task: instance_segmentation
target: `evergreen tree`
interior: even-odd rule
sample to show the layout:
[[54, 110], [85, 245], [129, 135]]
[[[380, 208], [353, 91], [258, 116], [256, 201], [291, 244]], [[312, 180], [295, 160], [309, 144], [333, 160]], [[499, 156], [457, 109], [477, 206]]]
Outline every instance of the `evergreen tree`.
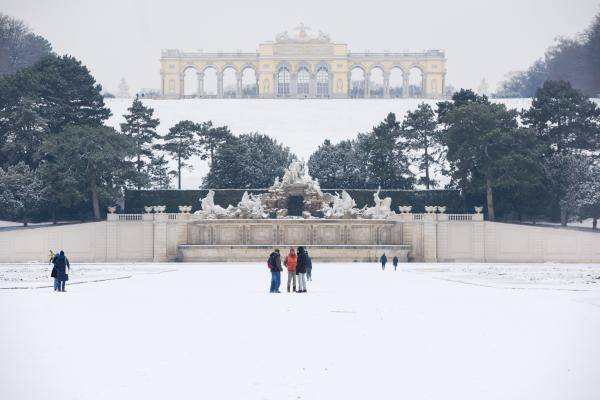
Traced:
[[322, 188], [342, 188], [346, 189], [353, 188], [360, 188], [364, 187], [364, 180], [359, 171], [359, 166], [355, 148], [356, 141], [346, 140], [334, 145], [328, 139], [309, 157], [308, 166], [311, 175], [318, 180]]
[[[119, 133], [113, 129], [105, 126], [96, 127], [80, 126], [67, 127], [60, 135], [51, 135], [44, 143], [44, 148], [46, 152], [46, 158], [56, 169], [61, 170], [71, 169], [76, 176], [76, 180], [81, 186], [82, 193], [87, 193], [92, 204], [94, 219], [99, 220], [101, 216], [100, 211], [100, 203], [113, 203], [122, 196], [124, 187], [137, 183], [141, 176], [131, 161], [137, 150], [136, 144], [131, 137]], [[59, 184], [50, 190], [63, 190]]]
[[288, 149], [270, 137], [256, 133], [240, 135], [239, 137], [231, 136], [222, 144], [216, 148], [209, 172], [204, 179], [203, 186], [207, 188], [266, 188], [272, 185], [276, 177], [281, 177], [289, 164], [296, 158]]
[[223, 144], [230, 139], [231, 133], [227, 126], [213, 127], [212, 121], [208, 121], [201, 124], [198, 134], [198, 141], [201, 151], [200, 155], [202, 160], [210, 159], [209, 166], [211, 169], [217, 167], [214, 165], [215, 161], [215, 153], [219, 146]]
[[201, 130], [201, 126], [198, 124], [188, 120], [184, 120], [179, 122], [169, 130], [168, 134], [163, 137], [164, 144], [160, 148], [177, 160], [177, 169], [178, 189], [181, 189], [181, 169], [189, 166], [184, 162], [197, 152], [198, 145], [197, 136]]
[[16, 165], [10, 166], [5, 169], [0, 168], [0, 204], [2, 204], [1, 214], [8, 218], [20, 220], [26, 227], [30, 219], [30, 216], [35, 212], [42, 202], [44, 197], [43, 184], [38, 174], [22, 161]]
[[364, 146], [366, 153], [367, 179], [366, 186], [369, 188], [381, 187], [386, 188], [396, 188], [407, 189], [412, 188], [414, 181], [413, 174], [410, 172], [406, 144], [399, 141], [400, 133], [400, 125], [396, 118], [395, 114], [389, 113], [385, 120], [373, 129], [369, 134], [363, 137], [365, 139]]
[[[439, 115], [439, 120], [444, 126], [444, 143], [447, 147], [447, 158], [453, 183], [465, 190], [478, 190], [483, 186], [485, 191], [489, 219], [493, 221], [495, 216], [493, 190], [513, 186], [527, 180], [522, 171], [533, 170], [539, 159], [538, 145], [536, 137], [530, 130], [518, 128], [516, 119], [517, 113], [513, 110], [507, 110], [503, 104], [491, 104], [485, 96], [472, 95], [466, 91], [457, 93], [457, 100], [455, 104], [444, 102], [441, 107], [442, 111]], [[533, 175], [530, 180], [535, 181]]]
[[572, 88], [569, 82], [561, 81], [547, 81], [537, 92], [530, 108], [522, 113], [524, 123], [535, 129], [540, 139], [546, 144], [546, 154], [571, 152], [579, 150], [596, 150], [600, 144], [597, 140], [600, 136], [600, 108], [592, 101], [587, 98], [580, 92]]
[[437, 123], [436, 116], [431, 106], [425, 103], [421, 103], [415, 111], [409, 111], [406, 116], [402, 124], [402, 138], [413, 153], [412, 161], [417, 163], [419, 171], [425, 175], [420, 177], [418, 182], [426, 186], [427, 190], [436, 186], [436, 181], [431, 178], [430, 172], [432, 167], [439, 164], [441, 153], [440, 138], [437, 129]]
[[171, 188], [171, 175], [175, 175], [174, 171], [168, 172], [168, 161], [166, 160], [164, 154], [160, 156], [154, 157], [148, 165], [148, 170], [149, 186], [153, 189], [162, 190]]
[[[149, 174], [149, 165], [155, 157], [153, 151], [157, 147], [156, 142], [160, 137], [156, 131], [156, 129], [159, 124], [159, 119], [153, 118], [153, 109], [145, 106], [137, 95], [128, 111], [129, 113], [124, 115], [126, 122], [121, 124], [121, 132], [131, 138], [135, 146], [135, 165], [138, 173], [144, 173]], [[141, 189], [142, 185], [141, 182], [137, 189]]]
[[97, 84], [85, 66], [74, 58], [67, 56], [62, 57], [48, 56], [32, 66], [22, 69], [15, 74], [0, 79], [0, 158], [6, 163], [13, 163], [21, 160], [36, 168], [37, 162], [34, 156], [46, 136], [60, 133], [66, 126], [73, 125], [100, 126], [111, 114], [105, 106], [100, 92], [102, 87]]

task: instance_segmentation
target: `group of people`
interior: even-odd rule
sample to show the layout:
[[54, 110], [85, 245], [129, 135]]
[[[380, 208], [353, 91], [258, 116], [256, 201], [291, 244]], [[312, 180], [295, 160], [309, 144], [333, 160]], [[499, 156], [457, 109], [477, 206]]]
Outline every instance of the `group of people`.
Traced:
[[51, 273], [51, 277], [54, 278], [54, 291], [65, 292], [66, 281], [69, 279], [68, 274], [70, 270], [70, 264], [68, 258], [65, 256], [64, 251], [61, 250], [58, 254], [53, 253], [55, 252], [50, 251], [49, 263], [53, 264], [52, 272]]
[[275, 249], [270, 255], [268, 261], [268, 267], [271, 273], [271, 280], [270, 293], [280, 293], [281, 278], [281, 274], [284, 265], [287, 270], [287, 293], [292, 288], [293, 292], [302, 293], [306, 293], [306, 281], [312, 281], [312, 261], [307, 251], [304, 247], [300, 246], [297, 250], [292, 247], [287, 255], [282, 262], [281, 254], [279, 249]]
[[[380, 257], [380, 261], [382, 266], [382, 270], [384, 270], [388, 260], [387, 261], [387, 257], [384, 252], [383, 255]], [[394, 266], [394, 270], [396, 270], [398, 265], [399, 260], [397, 256], [394, 256], [392, 260], [393, 266]]]

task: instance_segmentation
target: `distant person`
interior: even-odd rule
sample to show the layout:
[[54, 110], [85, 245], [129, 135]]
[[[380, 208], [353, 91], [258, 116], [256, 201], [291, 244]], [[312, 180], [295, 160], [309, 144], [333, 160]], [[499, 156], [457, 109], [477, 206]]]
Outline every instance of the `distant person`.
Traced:
[[385, 266], [387, 262], [387, 258], [384, 252], [383, 254], [380, 258], [380, 261], [382, 266], [382, 270], [385, 270]]
[[305, 250], [307, 259], [307, 264], [306, 268], [307, 274], [307, 279], [308, 281], [312, 281], [312, 259], [308, 253], [309, 252]]
[[394, 270], [396, 271], [399, 260], [397, 256], [395, 255], [393, 258], [393, 262]]
[[307, 293], [306, 286], [306, 278], [308, 258], [308, 254], [301, 245], [298, 249], [298, 254], [296, 272], [298, 276], [298, 293]]
[[64, 254], [64, 251], [61, 250], [59, 254], [54, 257], [54, 266], [56, 270], [55, 285], [55, 290], [58, 291], [65, 292], [66, 281], [68, 281], [68, 270], [70, 270], [70, 265], [68, 260]]
[[286, 257], [284, 261], [284, 265], [286, 266], [288, 273], [287, 278], [288, 276], [287, 283], [287, 292], [290, 292], [290, 285], [293, 281], [293, 291], [296, 292], [296, 278], [297, 256], [294, 248], [290, 248], [289, 253]]
[[56, 260], [57, 254], [50, 250], [49, 253], [49, 263], [53, 265], [51, 272], [51, 276], [54, 280], [54, 291], [58, 291], [60, 287], [59, 285], [59, 281], [56, 276]]
[[270, 293], [280, 293], [281, 275], [282, 270], [280, 253], [279, 249], [275, 249], [270, 255], [268, 261], [268, 266], [271, 272], [271, 282]]

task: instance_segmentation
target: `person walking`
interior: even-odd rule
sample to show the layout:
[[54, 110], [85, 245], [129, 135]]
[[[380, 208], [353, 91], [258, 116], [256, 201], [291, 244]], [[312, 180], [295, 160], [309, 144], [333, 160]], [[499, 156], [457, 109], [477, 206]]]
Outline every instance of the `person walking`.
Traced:
[[308, 251], [305, 250], [306, 255], [307, 259], [307, 264], [306, 268], [307, 274], [307, 279], [308, 281], [312, 281], [312, 260], [309, 254], [308, 255]]
[[399, 260], [397, 256], [395, 255], [393, 258], [393, 262], [394, 270], [396, 271]]
[[56, 274], [57, 273], [56, 262], [58, 255], [51, 250], [50, 249], [49, 257], [49, 261], [53, 266], [52, 270], [51, 271], [51, 276], [54, 280], [54, 291], [58, 291], [60, 288], [60, 282]]
[[69, 262], [67, 258], [64, 254], [64, 251], [61, 250], [59, 254], [55, 258], [56, 278], [59, 282], [58, 283], [58, 287], [57, 291], [65, 292], [66, 281], [68, 281], [68, 270], [70, 270], [70, 266]]
[[307, 293], [306, 286], [306, 278], [308, 258], [308, 254], [301, 245], [298, 249], [298, 257], [296, 271], [298, 275], [298, 281], [299, 293]]
[[380, 261], [382, 266], [382, 270], [385, 270], [385, 266], [387, 262], [387, 258], [384, 252], [383, 254], [380, 258]]
[[280, 293], [281, 275], [282, 270], [280, 253], [279, 249], [275, 249], [270, 255], [268, 261], [268, 266], [271, 272], [271, 280], [270, 293]]
[[289, 254], [285, 257], [284, 264], [286, 266], [288, 273], [287, 278], [288, 276], [287, 283], [287, 292], [290, 292], [290, 284], [293, 283], [293, 291], [296, 292], [296, 275], [297, 259], [297, 255], [294, 248], [290, 248]]

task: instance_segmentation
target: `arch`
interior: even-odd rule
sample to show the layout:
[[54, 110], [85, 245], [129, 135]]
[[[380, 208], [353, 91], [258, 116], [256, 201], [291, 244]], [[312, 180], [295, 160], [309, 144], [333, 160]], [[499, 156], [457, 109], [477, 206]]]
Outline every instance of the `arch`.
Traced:
[[290, 95], [291, 79], [290, 67], [286, 65], [282, 65], [278, 68], [276, 77], [277, 87], [277, 97], [286, 97]]
[[384, 67], [377, 65], [370, 69], [369, 74], [369, 84], [368, 82], [369, 97], [377, 97], [382, 98], [384, 95]]
[[297, 70], [296, 79], [296, 88], [298, 96], [307, 97], [310, 95], [310, 71], [308, 67], [302, 64]]
[[348, 89], [349, 97], [354, 98], [361, 98], [365, 97], [365, 91], [366, 85], [365, 86], [366, 75], [365, 68], [359, 65], [356, 65], [350, 68], [349, 79], [349, 87]]
[[223, 89], [223, 97], [228, 98], [236, 98], [238, 91], [238, 75], [237, 71], [233, 66], [227, 65], [222, 69]]
[[216, 97], [218, 94], [218, 79], [217, 74], [218, 76], [217, 70], [218, 71], [216, 67], [212, 65], [208, 65], [203, 68], [202, 78], [203, 92], [204, 97]]
[[330, 73], [328, 68], [324, 66], [318, 66], [316, 72], [316, 97], [329, 97], [330, 89]]
[[408, 89], [408, 93], [410, 97], [421, 97], [423, 93], [423, 79], [424, 75], [423, 71], [421, 67], [417, 65], [413, 65], [409, 70], [408, 83], [409, 84]]
[[247, 64], [240, 69], [241, 73], [241, 82], [242, 86], [241, 91], [241, 97], [258, 97], [258, 89], [257, 82], [258, 76], [256, 70], [256, 68], [252, 65]]
[[404, 85], [404, 72], [402, 68], [398, 66], [394, 66], [390, 69], [389, 82], [389, 91], [390, 97], [395, 98], [399, 98], [403, 97]]
[[186, 65], [182, 70], [182, 77], [181, 82], [183, 83], [183, 87], [180, 89], [182, 97], [193, 98], [199, 96], [199, 79], [197, 67], [193, 65]]

